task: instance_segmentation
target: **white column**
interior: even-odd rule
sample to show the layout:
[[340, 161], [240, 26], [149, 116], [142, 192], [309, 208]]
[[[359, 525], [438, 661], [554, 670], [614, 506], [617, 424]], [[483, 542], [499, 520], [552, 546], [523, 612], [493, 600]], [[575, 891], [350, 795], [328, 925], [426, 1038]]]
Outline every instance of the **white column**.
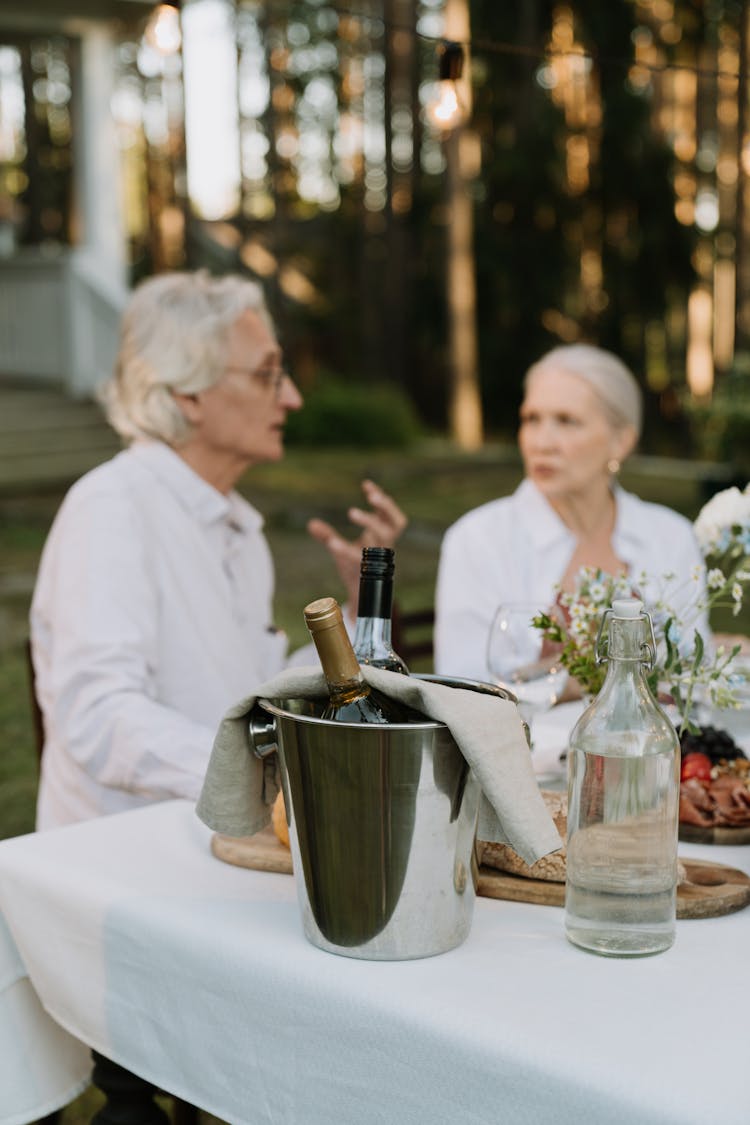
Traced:
[[120, 159], [111, 107], [116, 66], [116, 45], [111, 29], [105, 24], [86, 23], [82, 27], [78, 97], [74, 116], [74, 161], [80, 224], [80, 245], [93, 255], [112, 281], [122, 286], [126, 284], [127, 270]]
[[73, 149], [77, 239], [70, 261], [70, 272], [67, 296], [70, 325], [70, 351], [66, 381], [68, 389], [76, 395], [86, 395], [111, 372], [117, 345], [119, 317], [127, 295], [127, 260], [121, 164], [111, 106], [116, 68], [116, 42], [109, 24], [86, 21], [66, 30], [80, 35], [80, 52], [73, 117]]

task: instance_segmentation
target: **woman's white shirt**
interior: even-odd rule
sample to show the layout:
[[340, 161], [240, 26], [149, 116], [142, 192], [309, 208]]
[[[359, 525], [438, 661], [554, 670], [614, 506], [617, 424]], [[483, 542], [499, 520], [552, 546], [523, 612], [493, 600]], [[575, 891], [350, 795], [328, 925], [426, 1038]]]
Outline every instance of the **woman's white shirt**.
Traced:
[[45, 828], [124, 810], [173, 796], [197, 798], [218, 724], [227, 708], [285, 665], [286, 637], [272, 627], [273, 565], [260, 514], [235, 492], [224, 496], [199, 477], [166, 444], [138, 443], [80, 479], [64, 500], [44, 548], [31, 610], [33, 656], [46, 734], [38, 808], [38, 827]]
[[[497, 607], [504, 602], [531, 602], [542, 610], [554, 604], [558, 585], [576, 548], [576, 538], [530, 480], [524, 480], [512, 495], [488, 503], [467, 513], [448, 529], [442, 543], [436, 590], [435, 669], [438, 674], [492, 680], [485, 656], [489, 631]], [[690, 603], [704, 587], [691, 576], [704, 563], [689, 520], [668, 508], [642, 500], [618, 487], [614, 490], [616, 516], [612, 540], [615, 555], [624, 563], [634, 582], [644, 571], [648, 578], [637, 587], [648, 609], [663, 593], [678, 612], [688, 613]], [[709, 628], [703, 615], [695, 623], [706, 634]], [[676, 577], [665, 583], [667, 573]]]

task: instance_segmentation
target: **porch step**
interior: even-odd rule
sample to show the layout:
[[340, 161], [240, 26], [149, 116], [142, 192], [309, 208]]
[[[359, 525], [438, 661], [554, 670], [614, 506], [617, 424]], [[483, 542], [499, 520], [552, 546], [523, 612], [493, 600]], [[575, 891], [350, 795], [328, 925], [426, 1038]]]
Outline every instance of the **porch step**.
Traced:
[[62, 391], [46, 386], [24, 386], [0, 379], [0, 491], [6, 493], [23, 489], [66, 487], [86, 471], [112, 456], [121, 447], [118, 439], [108, 425], [98, 405], [90, 400], [73, 400]]

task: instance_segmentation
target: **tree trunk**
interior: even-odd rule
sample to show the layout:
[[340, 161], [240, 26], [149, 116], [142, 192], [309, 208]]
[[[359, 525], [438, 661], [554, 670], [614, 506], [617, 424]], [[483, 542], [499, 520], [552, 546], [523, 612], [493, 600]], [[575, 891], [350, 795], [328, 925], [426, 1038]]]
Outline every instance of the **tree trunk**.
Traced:
[[[479, 448], [483, 440], [482, 406], [478, 372], [473, 202], [469, 193], [469, 136], [460, 125], [445, 140], [444, 148], [447, 164], [446, 180], [448, 204], [446, 263], [449, 379], [449, 419], [451, 435], [459, 448], [469, 451]], [[459, 85], [468, 115], [470, 109], [471, 89], [470, 85], [468, 47], [470, 32], [468, 0], [448, 0], [446, 7], [445, 36], [465, 44], [464, 73]]]

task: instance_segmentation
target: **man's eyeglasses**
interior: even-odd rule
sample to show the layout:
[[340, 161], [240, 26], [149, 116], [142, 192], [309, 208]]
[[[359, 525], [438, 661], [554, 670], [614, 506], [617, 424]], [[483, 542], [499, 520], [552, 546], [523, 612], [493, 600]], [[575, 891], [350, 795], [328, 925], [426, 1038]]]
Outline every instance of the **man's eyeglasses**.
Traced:
[[225, 372], [234, 372], [247, 375], [260, 384], [278, 398], [285, 380], [292, 378], [283, 368], [263, 368], [255, 370], [236, 366], [225, 367]]

